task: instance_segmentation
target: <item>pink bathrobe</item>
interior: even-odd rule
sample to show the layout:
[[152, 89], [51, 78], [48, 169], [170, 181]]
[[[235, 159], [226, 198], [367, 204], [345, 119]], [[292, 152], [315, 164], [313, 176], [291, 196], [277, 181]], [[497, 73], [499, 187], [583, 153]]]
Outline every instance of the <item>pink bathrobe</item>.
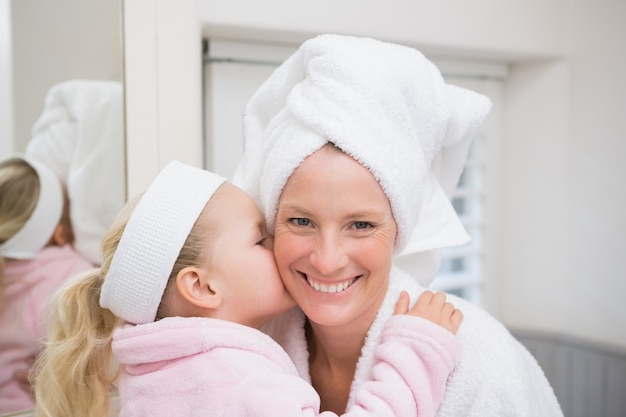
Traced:
[[51, 295], [69, 278], [94, 266], [81, 256], [70, 245], [62, 247], [52, 246], [44, 248], [35, 259], [29, 260], [5, 259], [4, 280], [5, 289], [0, 306], [0, 413], [32, 408], [34, 404], [30, 396], [20, 388], [13, 376], [14, 371], [30, 369], [26, 360], [36, 354], [41, 345], [41, 340], [45, 335], [45, 322], [47, 303]]
[[[148, 324], [135, 326], [127, 325], [116, 330], [113, 341], [113, 350], [123, 367], [119, 384], [121, 417], [221, 416], [225, 417], [254, 416], [288, 417], [293, 416], [336, 416], [330, 412], [319, 413], [320, 399], [313, 387], [299, 377], [295, 367], [283, 349], [264, 333], [238, 324], [214, 319], [173, 317]], [[355, 404], [345, 416], [393, 417], [433, 416], [441, 400], [448, 376], [460, 355], [459, 345], [454, 335], [441, 327], [423, 319], [406, 316], [395, 316], [389, 320], [382, 333], [382, 342], [375, 355], [375, 362], [370, 380], [358, 391]]]

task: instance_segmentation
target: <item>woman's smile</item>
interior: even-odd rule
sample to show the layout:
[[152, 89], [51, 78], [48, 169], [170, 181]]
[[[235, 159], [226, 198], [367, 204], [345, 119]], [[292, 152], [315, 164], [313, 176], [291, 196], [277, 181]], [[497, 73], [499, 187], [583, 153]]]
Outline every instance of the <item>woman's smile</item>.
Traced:
[[331, 293], [329, 294], [341, 293], [348, 289], [360, 276], [354, 277], [347, 280], [332, 283], [319, 281], [305, 274], [303, 275], [310, 287], [319, 292], [324, 293]]

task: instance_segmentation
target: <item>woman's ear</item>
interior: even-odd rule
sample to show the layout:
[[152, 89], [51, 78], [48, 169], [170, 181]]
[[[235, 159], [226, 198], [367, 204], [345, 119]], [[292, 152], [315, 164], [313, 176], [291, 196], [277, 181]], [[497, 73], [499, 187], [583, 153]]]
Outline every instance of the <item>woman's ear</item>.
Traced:
[[179, 272], [176, 278], [176, 284], [178, 291], [184, 299], [193, 305], [205, 309], [216, 309], [221, 305], [222, 301], [221, 294], [211, 287], [208, 271], [198, 267], [186, 267]]

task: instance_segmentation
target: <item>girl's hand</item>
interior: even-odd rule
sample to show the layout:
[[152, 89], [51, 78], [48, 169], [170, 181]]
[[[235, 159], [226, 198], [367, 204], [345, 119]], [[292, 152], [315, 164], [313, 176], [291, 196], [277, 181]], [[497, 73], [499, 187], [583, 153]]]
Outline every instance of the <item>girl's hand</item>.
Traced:
[[427, 290], [422, 293], [413, 307], [409, 310], [408, 306], [410, 301], [407, 291], [402, 291], [395, 308], [394, 314], [404, 314], [421, 317], [431, 321], [443, 327], [454, 334], [456, 333], [463, 319], [461, 311], [455, 308], [451, 303], [446, 301], [446, 295], [442, 292], [434, 292]]

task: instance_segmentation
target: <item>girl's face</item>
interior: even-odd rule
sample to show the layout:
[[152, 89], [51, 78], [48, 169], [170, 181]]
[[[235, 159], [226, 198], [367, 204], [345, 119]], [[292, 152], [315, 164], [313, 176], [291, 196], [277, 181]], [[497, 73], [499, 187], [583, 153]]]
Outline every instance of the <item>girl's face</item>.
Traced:
[[349, 156], [333, 148], [324, 147], [307, 158], [294, 172], [283, 189], [279, 202], [276, 222], [274, 251], [280, 273], [285, 285], [297, 303], [312, 322], [326, 326], [350, 325], [358, 320], [371, 323], [387, 291], [394, 243], [397, 229], [388, 200], [381, 187], [369, 171]]
[[294, 306], [294, 301], [286, 290], [279, 276], [272, 250], [272, 241], [267, 232], [263, 216], [254, 201], [242, 190], [230, 184], [225, 184], [220, 196], [213, 209], [213, 224], [217, 224], [219, 228], [217, 236], [211, 243], [208, 260], [209, 274], [218, 287], [222, 295], [221, 317], [242, 324], [258, 328], [268, 320]]

